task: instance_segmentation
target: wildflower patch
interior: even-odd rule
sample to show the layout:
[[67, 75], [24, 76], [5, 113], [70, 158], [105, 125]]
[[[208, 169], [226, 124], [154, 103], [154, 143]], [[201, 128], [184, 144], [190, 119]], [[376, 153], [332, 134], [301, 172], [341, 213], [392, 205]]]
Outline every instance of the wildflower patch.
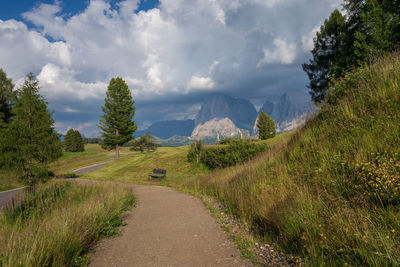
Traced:
[[39, 214], [46, 211], [52, 204], [61, 199], [65, 196], [66, 191], [71, 187], [70, 183], [65, 183], [63, 184], [55, 184], [48, 187], [45, 187], [41, 185], [28, 189], [14, 198], [8, 201], [6, 205], [3, 210], [4, 217], [8, 223], [14, 223], [19, 217], [23, 220], [27, 220], [34, 214]]
[[373, 204], [379, 204], [384, 206], [389, 205], [395, 205], [400, 203], [400, 164], [399, 155], [389, 156], [383, 153], [374, 154], [373, 160], [357, 165], [357, 181], [354, 187], [367, 199]]

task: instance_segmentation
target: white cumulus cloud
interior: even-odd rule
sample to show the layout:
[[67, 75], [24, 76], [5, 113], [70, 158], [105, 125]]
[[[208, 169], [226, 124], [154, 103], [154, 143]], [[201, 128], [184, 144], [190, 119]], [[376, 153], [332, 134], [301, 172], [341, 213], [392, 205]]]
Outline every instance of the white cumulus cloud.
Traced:
[[293, 63], [296, 57], [296, 44], [292, 43], [289, 43], [289, 44], [285, 41], [281, 39], [275, 39], [273, 43], [275, 47], [274, 48], [273, 50], [269, 49], [264, 49], [263, 51], [264, 57], [258, 62], [257, 66], [260, 67], [266, 64], [275, 63], [285, 64], [289, 64]]
[[187, 86], [189, 90], [190, 89], [201, 89], [208, 90], [213, 89], [215, 84], [214, 84], [213, 80], [209, 77], [204, 77], [192, 76], [191, 80], [189, 81]]

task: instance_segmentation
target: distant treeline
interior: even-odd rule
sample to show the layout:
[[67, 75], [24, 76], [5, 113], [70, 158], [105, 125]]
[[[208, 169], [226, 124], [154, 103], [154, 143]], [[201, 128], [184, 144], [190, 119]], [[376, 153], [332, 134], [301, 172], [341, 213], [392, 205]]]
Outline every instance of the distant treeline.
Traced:
[[95, 137], [97, 138], [83, 138], [84, 144], [100, 144], [101, 142], [101, 138]]

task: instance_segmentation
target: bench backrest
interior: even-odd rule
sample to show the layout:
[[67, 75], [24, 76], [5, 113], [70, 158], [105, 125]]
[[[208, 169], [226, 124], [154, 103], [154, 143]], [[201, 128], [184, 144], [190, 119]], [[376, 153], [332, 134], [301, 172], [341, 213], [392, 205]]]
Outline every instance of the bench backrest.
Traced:
[[166, 174], [166, 170], [164, 169], [153, 169], [153, 173], [158, 174]]

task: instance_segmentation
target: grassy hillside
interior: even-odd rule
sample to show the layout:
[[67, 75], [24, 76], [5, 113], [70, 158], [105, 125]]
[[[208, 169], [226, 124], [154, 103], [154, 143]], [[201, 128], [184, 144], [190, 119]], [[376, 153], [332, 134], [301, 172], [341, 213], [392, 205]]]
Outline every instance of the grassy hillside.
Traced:
[[127, 183], [133, 183], [142, 184], [149, 181], [149, 174], [151, 174], [154, 168], [167, 169], [167, 178], [163, 179], [163, 183], [168, 183], [172, 181], [179, 183], [186, 179], [192, 179], [198, 175], [208, 172], [205, 167], [192, 165], [186, 161], [186, 156], [189, 148], [187, 147], [178, 147], [174, 148], [170, 147], [163, 147], [159, 148], [154, 152], [138, 153], [126, 156], [114, 161], [110, 164], [103, 167], [99, 170], [82, 175], [81, 178], [90, 179], [109, 181], [117, 181]]
[[251, 225], [252, 229], [267, 241], [276, 241], [282, 251], [305, 256], [306, 262], [311, 265], [357, 265], [386, 266], [400, 265], [400, 97], [400, 57], [398, 53], [380, 60], [374, 65], [356, 71], [335, 84], [335, 89], [330, 92], [329, 101], [320, 112], [289, 140], [281, 142], [261, 156], [247, 164], [213, 172], [187, 185], [217, 198], [244, 221]]

